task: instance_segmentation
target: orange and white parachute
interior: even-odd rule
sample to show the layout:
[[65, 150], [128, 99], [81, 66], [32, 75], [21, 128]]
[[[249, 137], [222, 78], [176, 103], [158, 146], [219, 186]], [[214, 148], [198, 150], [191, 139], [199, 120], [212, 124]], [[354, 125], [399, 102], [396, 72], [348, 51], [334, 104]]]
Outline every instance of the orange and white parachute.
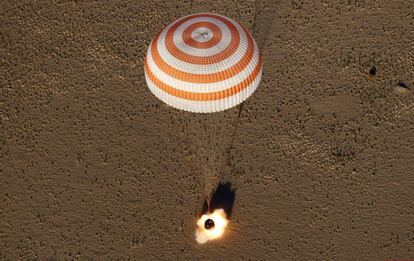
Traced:
[[161, 100], [169, 105], [186, 111], [208, 113], [222, 111], [237, 105], [247, 99], [256, 89], [260, 81], [262, 73], [262, 62], [258, 47], [248, 30], [229, 18], [217, 14], [204, 13], [186, 16], [168, 25], [157, 34], [149, 46], [144, 64], [146, 80], [151, 92]]

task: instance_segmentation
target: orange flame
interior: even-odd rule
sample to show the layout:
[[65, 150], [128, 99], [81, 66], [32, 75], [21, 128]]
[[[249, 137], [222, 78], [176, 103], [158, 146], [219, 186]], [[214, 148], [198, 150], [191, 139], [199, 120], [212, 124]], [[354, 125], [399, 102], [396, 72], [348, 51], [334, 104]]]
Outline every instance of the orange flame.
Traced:
[[[197, 222], [197, 227], [195, 235], [196, 235], [196, 241], [201, 244], [203, 244], [210, 240], [213, 240], [218, 238], [222, 236], [229, 221], [227, 219], [226, 214], [223, 209], [216, 209], [212, 212], [214, 213], [209, 213], [202, 215], [202, 216]], [[214, 227], [210, 229], [206, 229], [204, 226], [205, 222], [208, 218], [213, 220], [215, 225]]]

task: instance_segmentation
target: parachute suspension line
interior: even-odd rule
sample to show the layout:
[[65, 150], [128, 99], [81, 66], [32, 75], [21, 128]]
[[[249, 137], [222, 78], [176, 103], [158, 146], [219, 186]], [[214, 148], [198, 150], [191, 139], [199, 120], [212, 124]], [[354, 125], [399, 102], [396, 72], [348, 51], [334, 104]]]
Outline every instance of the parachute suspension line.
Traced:
[[[233, 149], [233, 145], [237, 132], [239, 125], [240, 117], [243, 109], [244, 103], [245, 102], [241, 102], [239, 106], [238, 111], [237, 117], [235, 122], [233, 132], [230, 139], [230, 143], [227, 150], [225, 164], [229, 165], [230, 163], [231, 150]], [[257, 19], [257, 17], [261, 11], [259, 5], [259, 0], [255, 0], [255, 8], [252, 29], [252, 33], [255, 34], [257, 29], [256, 25]], [[261, 8], [264, 9], [264, 8], [265, 7]], [[257, 43], [260, 44], [262, 43]], [[224, 165], [223, 168], [225, 167]]]
[[[220, 147], [218, 141], [222, 140], [221, 139], [220, 131], [220, 113], [213, 113], [205, 116], [205, 120], [203, 123], [203, 130], [206, 135], [205, 143], [205, 166], [203, 166], [204, 186], [204, 191], [208, 208], [208, 211], [210, 211], [210, 206], [211, 198], [221, 174], [217, 172], [221, 169], [216, 166], [220, 155]], [[201, 146], [198, 147], [202, 148]]]
[[237, 132], [239, 125], [240, 118], [243, 108], [244, 102], [243, 102], [239, 105], [237, 117], [234, 124], [233, 132], [230, 137], [230, 141], [226, 151], [224, 163], [225, 164], [221, 167], [225, 168], [227, 164], [229, 167], [230, 163], [231, 155], [231, 151], [233, 148], [234, 141], [237, 134]]
[[212, 113], [210, 114], [191, 114], [187, 119], [187, 137], [188, 146], [192, 149], [190, 150], [192, 165], [195, 167], [194, 170], [197, 174], [198, 178], [197, 179], [202, 193], [206, 200], [209, 212], [210, 210], [211, 193], [214, 189], [217, 175], [216, 170], [218, 169], [215, 165], [217, 156], [219, 155], [216, 141], [219, 140], [218, 124], [218, 120], [220, 116], [220, 113]]
[[[225, 171], [223, 169], [230, 159], [230, 154], [238, 128], [244, 101], [255, 91], [260, 82], [262, 70], [262, 62], [258, 46], [247, 29], [232, 19], [221, 15], [209, 13], [199, 13], [182, 17], [163, 28], [152, 40], [144, 60], [145, 78], [149, 89], [155, 96], [167, 104], [175, 108], [190, 112], [208, 114], [194, 114], [184, 115], [184, 133], [179, 134], [187, 144], [183, 144], [186, 156], [191, 161], [190, 166], [194, 167], [201, 189], [207, 200], [208, 204], [219, 180]], [[220, 122], [223, 116], [219, 112], [239, 105], [235, 125], [230, 138], [222, 133], [223, 126]], [[262, 25], [255, 20], [261, 16], [258, 10], [262, 8], [261, 1], [256, 1], [254, 29]], [[199, 1], [190, 0], [191, 10], [202, 10], [201, 6], [196, 6]]]
[[[238, 114], [235, 123], [233, 132], [231, 136], [230, 143], [226, 154], [227, 158], [225, 162], [225, 164], [230, 165], [231, 151], [233, 148], [234, 141], [238, 131], [240, 118], [243, 109], [244, 103], [245, 102], [241, 102], [238, 109]], [[252, 29], [252, 33], [256, 36], [257, 36], [257, 31], [255, 30], [258, 30], [257, 26], [257, 22], [259, 14], [260, 13], [267, 7], [265, 3], [261, 8], [259, 4], [260, 0], [255, 0], [255, 7], [253, 21]], [[268, 34], [265, 31], [264, 39], [261, 38], [256, 40], [260, 41], [258, 43], [259, 47], [265, 48], [264, 47], [266, 40]], [[271, 24], [269, 25], [268, 23], [267, 27], [268, 27], [266, 31], [270, 29]], [[267, 2], [268, 6], [270, 6], [269, 2], [268, 4]]]
[[[199, 119], [197, 114], [188, 114], [184, 119], [184, 128], [183, 130], [185, 134], [184, 143], [186, 154], [189, 159], [189, 163], [191, 168], [192, 175], [196, 175], [196, 179], [200, 190], [204, 196], [207, 196], [206, 192], [206, 185], [208, 181], [205, 173], [205, 169], [203, 157], [203, 151], [205, 151], [203, 141], [205, 137], [205, 131], [201, 128]], [[209, 200], [207, 200], [208, 206], [210, 205]]]
[[[209, 183], [208, 174], [209, 170], [205, 165], [203, 166], [202, 167], [202, 172], [204, 179], [204, 188], [203, 188], [206, 199], [208, 212], [210, 212], [210, 203], [211, 197], [210, 199]], [[203, 160], [202, 163], [209, 165], [209, 156], [208, 154], [204, 162]], [[203, 127], [203, 131], [209, 135], [207, 130], [206, 129], [204, 125]], [[207, 136], [206, 142], [208, 142], [210, 143], [211, 138]], [[206, 146], [207, 150], [206, 148], [205, 151], [209, 151], [211, 149]], [[198, 146], [198, 148], [203, 148], [200, 146]], [[200, 156], [202, 156], [202, 153], [200, 153]]]

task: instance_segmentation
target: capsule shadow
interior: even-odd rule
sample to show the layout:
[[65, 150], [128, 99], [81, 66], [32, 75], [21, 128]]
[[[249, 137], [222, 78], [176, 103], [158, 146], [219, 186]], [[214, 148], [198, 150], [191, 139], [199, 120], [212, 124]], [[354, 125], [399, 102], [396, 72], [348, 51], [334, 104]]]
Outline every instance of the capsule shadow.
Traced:
[[[210, 212], [212, 212], [216, 209], [223, 209], [229, 219], [231, 216], [236, 194], [236, 189], [231, 187], [231, 183], [227, 182], [223, 183], [220, 183], [212, 196], [210, 203]], [[209, 212], [207, 200], [206, 200], [203, 205], [203, 211], [201, 212], [205, 213]]]

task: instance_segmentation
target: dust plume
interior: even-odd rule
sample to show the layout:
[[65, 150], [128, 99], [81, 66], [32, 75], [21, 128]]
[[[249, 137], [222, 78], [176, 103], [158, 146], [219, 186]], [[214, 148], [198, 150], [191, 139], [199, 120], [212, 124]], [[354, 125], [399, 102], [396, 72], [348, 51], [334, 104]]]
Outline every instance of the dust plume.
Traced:
[[[196, 235], [196, 241], [201, 244], [207, 243], [207, 241], [216, 239], [222, 236], [228, 223], [227, 215], [223, 209], [216, 209], [211, 213], [203, 214], [197, 222], [197, 227], [195, 235]], [[205, 224], [208, 219], [214, 220], [214, 226], [209, 229], [205, 228]]]

